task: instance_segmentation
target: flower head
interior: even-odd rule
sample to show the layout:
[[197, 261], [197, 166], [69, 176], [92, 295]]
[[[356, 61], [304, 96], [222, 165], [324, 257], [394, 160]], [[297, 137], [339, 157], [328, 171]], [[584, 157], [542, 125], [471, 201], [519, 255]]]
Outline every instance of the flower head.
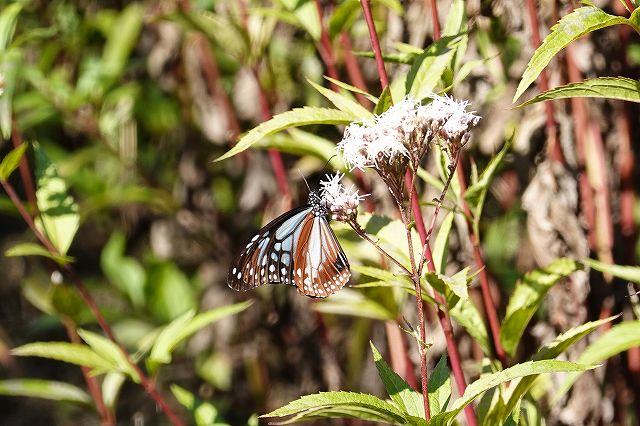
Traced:
[[320, 194], [323, 199], [326, 203], [327, 207], [331, 214], [332, 219], [340, 221], [347, 222], [355, 219], [357, 214], [357, 207], [366, 195], [359, 195], [353, 184], [349, 188], [345, 188], [340, 181], [345, 176], [337, 171], [335, 175], [326, 175], [326, 180], [320, 182], [321, 187]]

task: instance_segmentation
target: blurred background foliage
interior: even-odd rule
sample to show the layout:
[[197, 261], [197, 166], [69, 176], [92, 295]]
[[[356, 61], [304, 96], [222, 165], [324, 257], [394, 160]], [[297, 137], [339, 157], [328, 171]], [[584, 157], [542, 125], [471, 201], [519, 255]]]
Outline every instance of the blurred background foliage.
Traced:
[[[327, 126], [304, 127], [266, 138], [255, 146], [282, 151], [293, 199], [280, 195], [266, 152], [252, 149], [224, 162], [212, 162], [231, 147], [240, 135], [265, 119], [261, 90], [272, 115], [299, 106], [326, 106], [326, 101], [306, 80], [326, 86], [318, 10], [314, 1], [134, 1], [26, 1], [3, 4], [0, 21], [0, 68], [3, 90], [0, 102], [1, 153], [6, 154], [17, 137], [38, 143], [39, 151], [54, 164], [78, 207], [79, 229], [68, 252], [120, 341], [133, 353], [159, 328], [189, 311], [205, 311], [248, 298], [255, 299], [251, 308], [197, 333], [155, 377], [165, 394], [172, 383], [213, 404], [210, 408], [229, 424], [245, 424], [253, 413], [265, 413], [301, 395], [328, 389], [345, 389], [382, 394], [367, 343], [372, 339], [380, 349], [394, 343], [398, 322], [416, 322], [405, 292], [390, 288], [346, 289], [322, 303], [311, 302], [285, 286], [263, 287], [250, 294], [235, 294], [226, 285], [227, 265], [258, 227], [289, 207], [306, 201], [305, 177], [313, 190], [319, 177], [342, 163], [331, 157], [341, 129]], [[468, 45], [458, 76], [444, 74], [443, 80], [483, 118], [471, 142], [466, 166], [483, 170], [508, 135], [515, 133], [514, 145], [493, 181], [480, 224], [483, 250], [501, 313], [519, 277], [538, 265], [536, 254], [547, 242], [527, 231], [527, 213], [521, 198], [545, 157], [544, 106], [512, 109], [511, 98], [533, 49], [520, 1], [467, 1]], [[11, 357], [9, 349], [33, 341], [67, 340], [65, 320], [87, 329], [96, 329], [94, 320], [70, 284], [65, 282], [52, 264], [35, 257], [1, 257], [0, 262], [0, 378], [40, 378], [84, 386], [79, 368], [52, 360]], [[535, 347], [572, 325], [621, 312], [630, 320], [636, 301], [623, 285], [592, 271], [575, 297], [550, 294], [551, 301], [538, 311], [514, 359], [527, 359]], [[424, 2], [374, 1], [375, 19], [392, 76], [406, 73], [414, 56], [434, 40]], [[591, 380], [596, 390], [563, 407], [569, 411], [594, 405], [582, 422], [607, 423], [620, 420], [639, 400], [640, 369], [633, 371], [627, 357], [619, 357]], [[327, 25], [339, 75], [347, 75], [346, 51], [356, 51], [366, 85], [375, 96], [380, 91], [359, 1], [320, 2], [327, 11]], [[603, 164], [610, 170], [603, 185], [609, 186], [614, 235], [603, 260], [637, 265], [640, 245], [620, 234], [616, 128], [614, 117], [621, 105], [597, 100], [591, 110], [604, 138]], [[90, 404], [0, 397], [0, 424], [92, 424], [99, 421]], [[585, 75], [620, 74], [621, 66], [615, 29], [579, 43], [578, 63]], [[164, 424], [152, 401], [135, 384], [125, 383], [115, 410], [122, 423]], [[19, 242], [35, 241], [5, 194], [0, 195], [2, 252]], [[452, 272], [473, 263], [465, 225], [456, 218], [449, 248]], [[353, 265], [376, 263], [376, 253], [345, 228], [334, 226]], [[467, 374], [476, 378], [482, 368], [482, 349], [461, 329], [456, 330]], [[572, 151], [570, 110], [566, 106], [556, 112], [570, 169], [577, 170]], [[368, 173], [363, 177], [381, 213], [394, 214], [382, 184]], [[432, 313], [430, 362], [435, 363], [446, 348]], [[588, 246], [581, 225], [574, 234], [551, 237], [579, 242], [555, 256], [589, 254], [572, 248]], [[638, 35], [624, 45], [629, 51], [626, 74], [638, 76]], [[356, 265], [354, 285], [387, 279]], [[554, 410], [550, 421], [575, 424], [564, 410]], [[10, 178], [25, 200], [30, 198], [17, 173]], [[552, 82], [564, 79], [559, 65], [550, 66]], [[422, 200], [427, 204], [439, 192], [427, 186]], [[638, 128], [638, 107], [632, 106], [631, 128]], [[579, 210], [563, 213], [574, 221], [582, 216]], [[640, 204], [635, 203], [635, 225], [640, 221]], [[470, 297], [477, 301], [479, 290], [472, 284]], [[541, 6], [542, 20], [554, 22]], [[35, 164], [37, 151], [29, 151], [30, 163]], [[444, 16], [449, 3], [438, 2]], [[416, 366], [417, 350], [408, 352]], [[554, 197], [543, 189], [539, 197]], [[438, 175], [433, 161], [428, 170]], [[591, 244], [592, 253], [604, 248]]]

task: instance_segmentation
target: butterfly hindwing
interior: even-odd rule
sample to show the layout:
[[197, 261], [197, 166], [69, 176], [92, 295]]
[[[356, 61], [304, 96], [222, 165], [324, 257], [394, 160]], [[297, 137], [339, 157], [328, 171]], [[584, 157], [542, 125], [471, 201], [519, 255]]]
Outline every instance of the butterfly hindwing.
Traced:
[[299, 243], [294, 258], [294, 273], [295, 285], [300, 293], [313, 297], [327, 297], [342, 288], [348, 281], [350, 277], [349, 263], [333, 232], [325, 216], [316, 216], [311, 220], [305, 222], [300, 232]]

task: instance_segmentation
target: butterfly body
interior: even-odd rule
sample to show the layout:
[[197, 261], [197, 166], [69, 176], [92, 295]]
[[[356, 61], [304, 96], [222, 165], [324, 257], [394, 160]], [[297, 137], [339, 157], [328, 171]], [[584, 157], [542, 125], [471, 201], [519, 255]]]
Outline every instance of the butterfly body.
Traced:
[[247, 245], [229, 271], [228, 284], [232, 289], [244, 291], [265, 284], [286, 284], [295, 286], [300, 293], [312, 297], [326, 297], [343, 287], [348, 281], [351, 275], [348, 260], [329, 225], [328, 218], [329, 213], [324, 200], [318, 193], [312, 192], [309, 198], [309, 204], [294, 209], [280, 216], [261, 229]]

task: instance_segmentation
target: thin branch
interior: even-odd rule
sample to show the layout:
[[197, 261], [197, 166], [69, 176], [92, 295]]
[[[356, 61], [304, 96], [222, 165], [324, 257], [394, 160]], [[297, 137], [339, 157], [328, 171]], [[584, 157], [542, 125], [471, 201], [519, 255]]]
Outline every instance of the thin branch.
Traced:
[[[155, 387], [154, 383], [147, 377], [133, 360], [129, 354], [116, 339], [109, 325], [99, 309], [93, 297], [88, 291], [79, 277], [71, 265], [67, 264], [62, 267], [76, 287], [84, 302], [89, 308], [99, 325], [110, 340], [117, 345], [118, 349], [122, 352], [133, 371], [140, 377], [140, 381], [144, 389], [154, 400], [169, 419], [176, 426], [183, 426], [182, 422], [164, 400]], [[37, 238], [52, 255], [59, 256], [59, 252], [51, 242], [37, 227], [10, 183], [6, 181], [0, 181], [7, 194], [29, 227]]]

